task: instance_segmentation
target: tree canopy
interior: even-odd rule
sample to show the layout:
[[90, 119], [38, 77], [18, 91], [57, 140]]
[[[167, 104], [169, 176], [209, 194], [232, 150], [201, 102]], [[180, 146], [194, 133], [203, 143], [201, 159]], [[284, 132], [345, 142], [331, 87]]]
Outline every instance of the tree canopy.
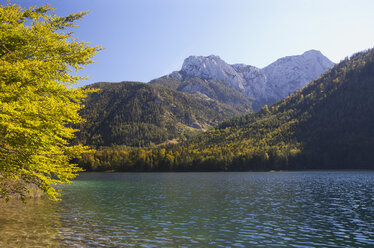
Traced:
[[33, 185], [43, 190], [53, 199], [58, 199], [59, 194], [53, 186], [59, 183], [66, 183], [73, 178], [80, 169], [74, 164], [69, 163], [73, 157], [77, 157], [89, 148], [79, 145], [72, 146], [68, 143], [74, 136], [75, 130], [71, 125], [83, 122], [77, 111], [82, 108], [82, 101], [91, 90], [76, 88], [70, 86], [87, 77], [77, 76], [77, 72], [85, 65], [93, 62], [92, 57], [102, 48], [98, 46], [92, 47], [86, 42], [78, 41], [71, 30], [77, 21], [82, 19], [87, 13], [82, 11], [62, 18], [56, 15], [53, 8], [49, 5], [38, 7], [23, 8], [17, 5], [8, 4], [0, 6], [0, 197], [7, 199], [12, 194], [17, 194], [24, 198], [27, 194], [28, 186]]

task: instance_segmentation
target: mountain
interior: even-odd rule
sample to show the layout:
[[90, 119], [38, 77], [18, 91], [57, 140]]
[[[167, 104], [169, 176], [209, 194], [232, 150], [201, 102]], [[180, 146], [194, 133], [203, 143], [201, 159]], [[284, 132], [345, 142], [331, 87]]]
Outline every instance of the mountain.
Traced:
[[259, 112], [230, 120], [221, 124], [216, 128], [191, 140], [186, 147], [191, 150], [195, 150], [194, 160], [201, 162], [200, 166], [211, 165], [212, 161], [206, 158], [215, 157], [215, 165], [222, 168], [240, 170], [295, 169], [355, 169], [374, 168], [374, 158], [371, 153], [374, 142], [374, 49], [358, 53], [341, 62], [319, 78], [313, 81], [301, 90], [269, 107], [265, 106]]
[[[183, 144], [154, 149], [148, 152], [146, 158], [140, 158], [135, 151], [121, 154], [113, 160], [120, 170], [133, 170], [137, 169], [155, 171], [175, 170], [179, 171], [250, 170], [350, 169], [374, 169], [374, 159], [372, 152], [374, 145], [374, 49], [355, 54], [336, 65], [326, 73], [303, 88], [269, 107], [265, 105], [260, 111], [221, 123], [215, 128], [192, 138]], [[86, 158], [82, 164], [88, 168], [92, 168], [92, 159]], [[106, 157], [98, 156], [99, 164], [105, 164]], [[125, 165], [119, 161], [128, 161]]]
[[129, 146], [147, 146], [167, 142], [184, 140], [192, 135], [212, 127], [222, 121], [249, 112], [250, 107], [250, 103], [235, 107], [231, 105], [217, 102], [198, 92], [192, 93], [183, 93], [157, 85], [148, 84], [136, 82], [123, 82], [119, 83], [98, 83], [87, 86], [90, 88], [100, 89], [100, 91], [90, 94], [85, 103], [85, 108], [81, 110], [81, 116], [87, 120], [80, 128], [76, 142], [97, 147], [102, 146], [122, 145]]
[[[176, 71], [166, 76], [151, 81], [150, 83], [164, 85], [182, 91], [185, 89], [179, 87], [183, 81], [184, 85], [194, 83], [194, 79], [199, 79], [210, 82], [214, 82], [222, 84], [253, 102], [253, 108], [256, 111], [266, 104], [271, 104], [281, 98], [285, 97], [303, 87], [312, 80], [317, 78], [331, 68], [334, 64], [320, 52], [315, 50], [310, 50], [301, 55], [284, 57], [261, 69], [253, 66], [241, 64], [236, 64], [232, 65], [228, 64], [219, 57], [213, 55], [205, 57], [201, 56], [191, 56], [185, 59], [182, 67], [180, 71]], [[190, 91], [194, 90], [199, 92], [199, 88], [191, 85]], [[220, 98], [216, 98], [217, 102], [222, 100]]]
[[77, 142], [98, 147], [103, 146], [121, 145], [130, 146], [146, 146], [185, 140], [198, 132], [204, 131], [229, 118], [240, 116], [259, 109], [263, 104], [274, 101], [294, 90], [316, 77], [332, 63], [318, 51], [309, 51], [301, 55], [282, 58], [263, 69], [241, 64], [229, 65], [217, 56], [190, 56], [184, 62], [181, 70], [151, 81], [147, 84], [130, 82], [124, 82], [115, 84], [105, 83], [94, 84], [88, 87], [101, 89], [102, 90], [89, 96], [81, 113], [88, 122], [80, 127]]

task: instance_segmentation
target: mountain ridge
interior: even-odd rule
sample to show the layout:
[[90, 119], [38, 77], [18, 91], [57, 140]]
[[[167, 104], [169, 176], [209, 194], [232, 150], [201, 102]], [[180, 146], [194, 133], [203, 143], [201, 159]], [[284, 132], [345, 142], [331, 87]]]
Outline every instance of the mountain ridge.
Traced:
[[331, 68], [334, 64], [318, 50], [309, 50], [300, 55], [288, 56], [279, 59], [263, 68], [258, 68], [254, 66], [242, 64], [228, 64], [218, 56], [214, 55], [204, 56], [190, 56], [185, 59], [180, 71], [175, 71], [167, 75], [157, 79], [151, 80], [150, 83], [157, 83], [162, 80], [169, 80], [182, 82], [188, 79], [199, 78], [203, 80], [220, 82], [233, 89], [237, 90], [244, 96], [253, 102], [253, 107], [255, 111], [259, 110], [265, 104], [269, 105], [273, 103], [277, 100], [290, 94], [301, 88], [314, 79], [318, 77]]

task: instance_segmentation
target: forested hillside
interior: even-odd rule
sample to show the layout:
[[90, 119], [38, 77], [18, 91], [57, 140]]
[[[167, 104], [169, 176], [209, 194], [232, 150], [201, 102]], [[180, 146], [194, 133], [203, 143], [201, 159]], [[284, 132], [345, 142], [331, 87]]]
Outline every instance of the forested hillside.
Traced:
[[284, 169], [337, 169], [374, 168], [374, 160], [371, 151], [374, 146], [374, 49], [356, 54], [335, 66], [325, 74], [291, 96], [279, 101], [270, 107], [265, 106], [257, 113], [251, 114], [222, 123], [218, 127], [198, 136], [183, 144], [150, 150], [113, 151], [101, 151], [95, 154], [87, 155], [85, 159], [81, 161], [81, 166], [92, 168], [127, 170], [257, 170]]
[[142, 147], [155, 145], [166, 142], [175, 142], [183, 140], [193, 135], [209, 128], [227, 119], [250, 112], [250, 104], [237, 106], [217, 102], [203, 95], [193, 97], [189, 95], [194, 93], [183, 93], [154, 84], [148, 84], [133, 82], [123, 82], [121, 83], [98, 83], [88, 86], [90, 88], [97, 88], [101, 90], [90, 95], [85, 102], [85, 107], [81, 112], [82, 117], [88, 121], [80, 127], [76, 142], [96, 147], [103, 146], [133, 146]]

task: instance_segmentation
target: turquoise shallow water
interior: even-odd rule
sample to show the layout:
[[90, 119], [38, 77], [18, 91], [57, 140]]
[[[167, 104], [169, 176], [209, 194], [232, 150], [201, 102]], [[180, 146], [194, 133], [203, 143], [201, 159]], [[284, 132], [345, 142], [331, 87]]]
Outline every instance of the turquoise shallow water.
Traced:
[[72, 184], [62, 186], [63, 200], [57, 203], [44, 200], [31, 200], [26, 205], [13, 201], [7, 204], [0, 203], [0, 247], [182, 247], [374, 247], [374, 171], [345, 171], [343, 172], [274, 172], [206, 173], [83, 173]]

